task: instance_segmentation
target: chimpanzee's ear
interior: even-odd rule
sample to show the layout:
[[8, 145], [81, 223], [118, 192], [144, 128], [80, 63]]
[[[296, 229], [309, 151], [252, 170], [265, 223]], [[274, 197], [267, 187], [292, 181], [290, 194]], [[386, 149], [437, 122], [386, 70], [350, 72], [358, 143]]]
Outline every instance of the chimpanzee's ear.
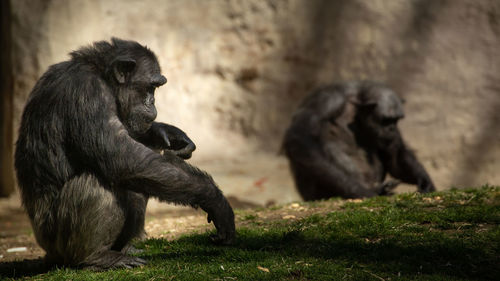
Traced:
[[128, 58], [116, 58], [112, 63], [112, 68], [113, 74], [118, 83], [123, 84], [129, 79], [136, 66], [136, 61], [132, 59]]

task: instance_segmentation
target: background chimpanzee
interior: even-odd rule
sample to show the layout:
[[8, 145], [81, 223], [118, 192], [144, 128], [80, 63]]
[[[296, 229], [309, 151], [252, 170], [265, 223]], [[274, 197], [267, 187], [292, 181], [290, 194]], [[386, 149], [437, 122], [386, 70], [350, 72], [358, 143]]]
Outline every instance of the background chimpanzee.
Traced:
[[[156, 56], [149, 50], [136, 42], [113, 39], [111, 43], [103, 41], [71, 53], [71, 60], [51, 66], [35, 85], [24, 110], [15, 155], [15, 162], [23, 203], [29, 215], [37, 241], [47, 254], [47, 260], [54, 263], [98, 269], [138, 266], [145, 263], [143, 259], [126, 255], [131, 249], [129, 243], [132, 238], [140, 236], [144, 233], [144, 217], [148, 197], [152, 196], [164, 201], [199, 207], [208, 213], [208, 221], [213, 221], [218, 232], [213, 238], [217, 243], [230, 244], [235, 238], [234, 214], [228, 202], [209, 175], [186, 163], [180, 157], [189, 158], [195, 146], [180, 129], [166, 124], [154, 122], [157, 114], [154, 104], [154, 90], [168, 81], [161, 74]], [[164, 150], [163, 155], [154, 150]]]
[[305, 200], [313, 200], [339, 196], [346, 198], [368, 197], [386, 194], [396, 187], [399, 182], [394, 180], [384, 182], [387, 173], [404, 182], [417, 185], [420, 192], [434, 192], [435, 188], [427, 173], [411, 151], [407, 148], [397, 127], [397, 123], [404, 115], [401, 99], [390, 89], [374, 82], [366, 81], [332, 85], [316, 90], [303, 101], [294, 116], [292, 122], [285, 135], [283, 147], [288, 158], [298, 190]]

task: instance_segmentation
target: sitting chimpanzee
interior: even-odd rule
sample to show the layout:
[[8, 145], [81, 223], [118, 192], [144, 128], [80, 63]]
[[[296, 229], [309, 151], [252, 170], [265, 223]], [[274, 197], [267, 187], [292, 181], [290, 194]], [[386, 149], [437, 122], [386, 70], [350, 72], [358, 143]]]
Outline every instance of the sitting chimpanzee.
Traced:
[[404, 116], [401, 99], [390, 89], [376, 82], [364, 81], [330, 85], [317, 90], [305, 98], [294, 115], [292, 122], [285, 135], [283, 147], [288, 158], [297, 188], [304, 200], [314, 200], [338, 196], [346, 198], [368, 197], [387, 194], [399, 184], [397, 180], [384, 181], [387, 173], [404, 182], [417, 185], [420, 192], [428, 192], [436, 190], [428, 174], [405, 144], [396, 123]]
[[195, 146], [183, 131], [173, 126], [154, 121], [157, 114], [154, 104], [154, 90], [168, 81], [161, 73], [157, 59], [153, 52], [136, 42], [113, 39], [110, 43], [102, 41], [71, 53], [71, 60], [51, 66], [35, 85], [24, 110], [15, 155], [15, 162], [23, 203], [29, 215], [37, 241], [47, 254], [46, 259], [51, 263], [89, 268], [99, 270], [110, 268], [139, 266], [145, 263], [143, 259], [127, 255], [133, 248], [129, 245], [130, 240], [144, 234], [144, 216], [148, 198], [152, 196], [164, 201], [199, 207], [208, 213], [208, 220], [214, 222], [218, 232], [213, 238], [216, 243], [229, 244], [235, 239], [234, 214], [228, 202], [209, 175], [188, 164], [182, 158], [189, 158]]

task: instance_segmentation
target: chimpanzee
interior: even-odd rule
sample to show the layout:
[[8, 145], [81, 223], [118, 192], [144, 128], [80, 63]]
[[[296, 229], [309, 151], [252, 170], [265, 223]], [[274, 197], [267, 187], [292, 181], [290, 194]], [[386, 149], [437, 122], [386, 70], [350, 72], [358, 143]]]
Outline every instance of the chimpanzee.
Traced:
[[15, 162], [23, 203], [29, 215], [37, 242], [46, 252], [46, 260], [51, 263], [101, 270], [110, 268], [131, 267], [146, 264], [144, 259], [127, 255], [133, 249], [128, 242], [144, 234], [144, 220], [146, 205], [149, 197], [155, 197], [159, 200], [201, 208], [208, 213], [208, 222], [213, 221], [218, 233], [212, 237], [216, 243], [229, 244], [235, 240], [234, 214], [230, 205], [210, 176], [204, 172], [186, 163], [182, 158], [189, 158], [195, 146], [183, 131], [173, 126], [154, 121], [157, 115], [154, 94], [156, 88], [166, 83], [167, 79], [161, 74], [159, 64], [153, 52], [136, 42], [112, 38], [111, 42], [102, 41], [70, 53], [72, 59], [51, 66], [35, 85], [24, 109], [15, 154]]
[[396, 180], [384, 181], [387, 173], [404, 182], [417, 185], [420, 192], [434, 191], [435, 187], [426, 171], [416, 158], [412, 151], [406, 147], [396, 123], [404, 116], [402, 101], [392, 90], [381, 84], [371, 81], [359, 81], [334, 84], [318, 89], [305, 98], [294, 115], [291, 124], [284, 137], [283, 148], [290, 164], [297, 188], [304, 200], [316, 200], [337, 196], [349, 198], [369, 197], [388, 194], [400, 182]]

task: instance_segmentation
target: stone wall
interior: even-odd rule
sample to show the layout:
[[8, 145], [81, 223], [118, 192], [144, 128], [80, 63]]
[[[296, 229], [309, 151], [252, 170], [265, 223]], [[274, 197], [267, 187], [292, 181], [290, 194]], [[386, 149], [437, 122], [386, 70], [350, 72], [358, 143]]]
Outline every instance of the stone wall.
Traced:
[[275, 158], [284, 131], [297, 104], [316, 86], [340, 80], [371, 79], [385, 82], [406, 98], [407, 118], [400, 124], [406, 140], [428, 169], [439, 188], [500, 183], [500, 92], [500, 1], [450, 0], [268, 0], [227, 1], [171, 0], [110, 1], [88, 0], [49, 0], [39, 1], [17, 0], [11, 2], [13, 43], [12, 52], [14, 79], [14, 115], [13, 128], [17, 128], [22, 107], [35, 81], [51, 64], [67, 59], [67, 52], [97, 40], [107, 40], [112, 36], [139, 41], [156, 52], [169, 82], [157, 92], [158, 119], [182, 127], [199, 146], [193, 161], [234, 158], [261, 151]]
[[13, 123], [12, 125], [13, 113], [12, 107], [13, 101], [12, 84], [13, 76], [12, 78], [11, 49], [11, 34], [10, 1], [2, 1], [0, 4], [0, 197], [6, 196], [14, 191], [14, 185], [13, 164], [12, 160], [13, 156]]

